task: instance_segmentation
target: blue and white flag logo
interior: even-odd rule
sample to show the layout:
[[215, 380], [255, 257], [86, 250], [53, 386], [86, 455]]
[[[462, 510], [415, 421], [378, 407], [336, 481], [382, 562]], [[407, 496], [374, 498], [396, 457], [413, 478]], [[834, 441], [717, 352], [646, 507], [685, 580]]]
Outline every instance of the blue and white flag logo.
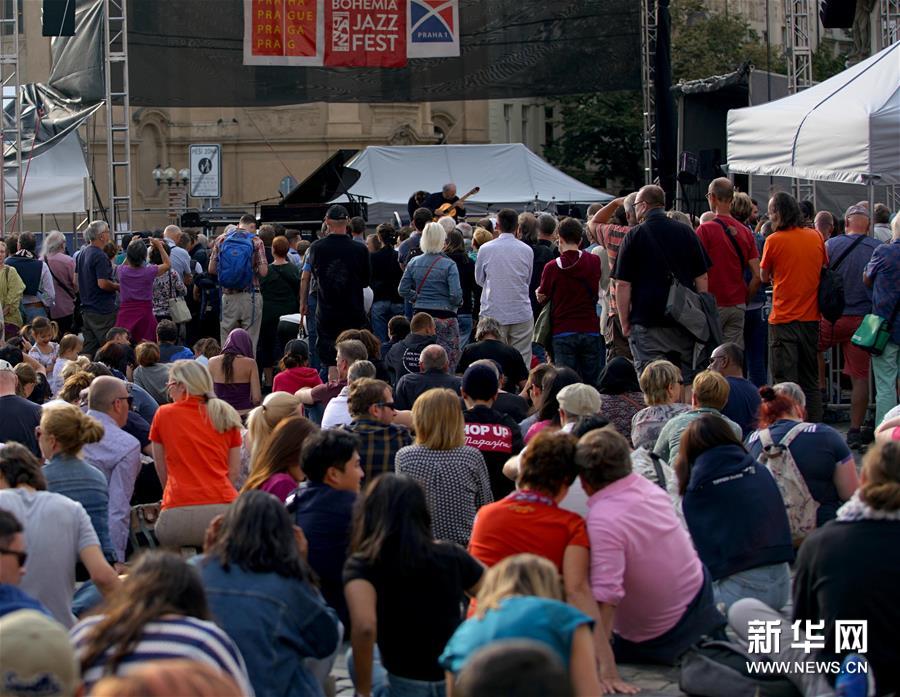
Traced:
[[409, 58], [451, 57], [460, 55], [459, 19], [458, 0], [410, 0], [409, 9], [407, 13], [407, 53]]

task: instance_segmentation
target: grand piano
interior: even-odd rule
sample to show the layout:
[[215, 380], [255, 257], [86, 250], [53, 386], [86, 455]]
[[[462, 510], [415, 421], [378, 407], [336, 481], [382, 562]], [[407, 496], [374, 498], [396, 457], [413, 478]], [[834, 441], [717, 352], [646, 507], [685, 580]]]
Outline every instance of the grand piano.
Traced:
[[[312, 240], [316, 238], [331, 203], [342, 203], [351, 217], [360, 216], [367, 220], [368, 209], [363, 197], [353, 195], [349, 191], [362, 175], [359, 171], [344, 165], [359, 152], [354, 149], [339, 149], [276, 204], [260, 206], [257, 218], [258, 224], [280, 224], [286, 228], [299, 230], [303, 238]], [[216, 227], [231, 223], [236, 224], [240, 214], [223, 215], [221, 210], [189, 211], [182, 216], [182, 227]]]

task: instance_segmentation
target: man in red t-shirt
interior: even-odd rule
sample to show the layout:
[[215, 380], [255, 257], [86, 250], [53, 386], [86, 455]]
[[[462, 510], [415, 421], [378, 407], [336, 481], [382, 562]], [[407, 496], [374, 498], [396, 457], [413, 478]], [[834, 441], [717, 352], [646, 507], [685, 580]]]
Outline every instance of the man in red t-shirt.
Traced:
[[601, 263], [598, 256], [581, 251], [582, 229], [581, 222], [573, 218], [567, 218], [560, 223], [558, 228], [560, 256], [544, 265], [539, 287], [535, 291], [538, 303], [551, 302], [552, 345], [553, 362], [557, 365], [573, 368], [580, 375], [584, 383], [596, 386], [600, 367], [602, 363], [602, 350], [596, 306], [601, 276]]
[[744, 317], [748, 300], [754, 296], [760, 283], [760, 273], [757, 247], [749, 229], [730, 216], [730, 209], [734, 194], [734, 186], [728, 178], [716, 178], [709, 184], [707, 198], [711, 211], [716, 214], [714, 220], [701, 224], [697, 229], [697, 234], [712, 263], [708, 270], [709, 292], [716, 297], [724, 343], [734, 343], [743, 348]]

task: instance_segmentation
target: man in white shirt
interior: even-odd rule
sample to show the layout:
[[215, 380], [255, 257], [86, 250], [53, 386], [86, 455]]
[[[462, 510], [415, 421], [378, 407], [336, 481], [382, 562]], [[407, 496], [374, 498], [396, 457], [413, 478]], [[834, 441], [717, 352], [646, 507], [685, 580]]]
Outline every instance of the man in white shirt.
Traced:
[[348, 384], [342, 388], [340, 393], [329, 401], [325, 408], [321, 424], [321, 429], [334, 428], [348, 425], [354, 420], [349, 412], [348, 403], [350, 388], [354, 381], [363, 378], [376, 378], [376, 369], [373, 363], [367, 360], [355, 361], [349, 368], [347, 375]]
[[496, 239], [483, 245], [479, 250], [476, 261], [475, 273], [476, 281], [483, 289], [480, 316], [493, 318], [499, 323], [501, 331], [500, 339], [511, 345], [521, 353], [526, 366], [531, 366], [531, 345], [534, 323], [529, 295], [529, 291], [534, 253], [531, 247], [517, 239], [518, 225], [518, 215], [512, 209], [501, 209], [497, 215], [497, 223], [500, 234]]

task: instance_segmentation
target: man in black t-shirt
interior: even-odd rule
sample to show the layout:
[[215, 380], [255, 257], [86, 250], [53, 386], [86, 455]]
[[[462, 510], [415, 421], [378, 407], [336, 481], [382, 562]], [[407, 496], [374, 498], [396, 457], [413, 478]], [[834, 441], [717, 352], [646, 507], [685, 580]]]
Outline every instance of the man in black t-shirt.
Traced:
[[486, 359], [492, 360], [499, 364], [504, 378], [503, 388], [508, 391], [518, 393], [528, 376], [528, 371], [520, 352], [500, 339], [501, 332], [499, 324], [495, 319], [488, 317], [480, 317], [475, 334], [476, 342], [466, 346], [462, 353], [457, 368], [458, 375], [464, 373], [469, 366], [477, 360]]
[[616, 300], [623, 333], [628, 338], [638, 375], [651, 361], [665, 358], [680, 367], [685, 384], [689, 386], [698, 370], [694, 363], [694, 336], [666, 316], [666, 305], [670, 284], [670, 273], [677, 277], [681, 284], [699, 293], [707, 293], [707, 269], [709, 264], [696, 235], [690, 227], [666, 217], [664, 209], [665, 195], [660, 186], [648, 185], [639, 190], [634, 202], [634, 211], [640, 223], [625, 236], [619, 249], [613, 276], [616, 280]]
[[347, 233], [348, 212], [343, 206], [335, 204], [328, 209], [325, 221], [328, 231], [327, 236], [314, 242], [309, 249], [308, 262], [311, 270], [302, 272], [300, 296], [302, 316], [308, 314], [308, 304], [310, 280], [313, 276], [318, 284], [318, 300], [316, 310], [317, 339], [316, 344], [319, 360], [326, 366], [336, 366], [335, 342], [339, 333], [347, 329], [358, 329], [367, 326], [363, 290], [369, 284], [370, 276], [368, 249], [363, 245], [354, 243]]

